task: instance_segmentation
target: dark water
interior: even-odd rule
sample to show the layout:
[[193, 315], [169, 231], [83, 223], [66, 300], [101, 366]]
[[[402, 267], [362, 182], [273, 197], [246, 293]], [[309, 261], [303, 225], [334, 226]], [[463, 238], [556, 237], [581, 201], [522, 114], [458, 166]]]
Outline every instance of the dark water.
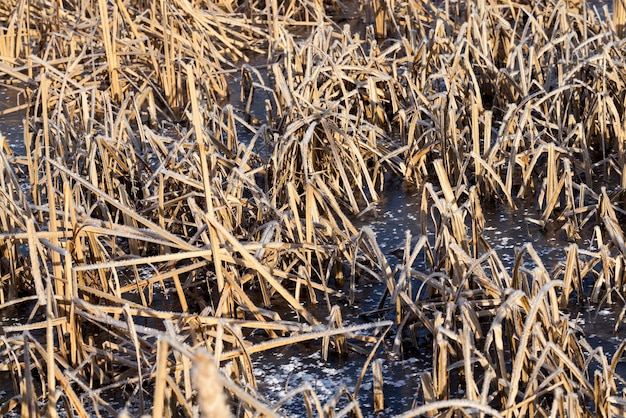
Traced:
[[[282, 350], [266, 352], [253, 357], [256, 378], [261, 393], [265, 393], [269, 401], [273, 403], [282, 399], [291, 392], [303, 387], [311, 387], [323, 406], [344, 387], [352, 395], [365, 361], [365, 356], [351, 355], [343, 360], [330, 356], [327, 362], [321, 358], [321, 343], [317, 343], [303, 352], [302, 347], [288, 347]], [[381, 416], [390, 416], [404, 412], [410, 407], [417, 393], [419, 377], [432, 362], [430, 355], [425, 349], [423, 353], [402, 359], [383, 357], [383, 376], [386, 407]], [[373, 379], [370, 365], [369, 365], [359, 390], [359, 405], [364, 416], [373, 416]], [[281, 410], [289, 416], [302, 416], [297, 412], [302, 410], [304, 403], [301, 395], [290, 399]], [[347, 396], [343, 396], [338, 405], [338, 409], [347, 403]]]
[[587, 0], [586, 3], [592, 10], [597, 11], [602, 18], [606, 18], [606, 12], [612, 15], [613, 9], [613, 0]]
[[19, 89], [9, 86], [0, 85], [0, 135], [3, 135], [6, 139], [12, 152], [19, 155], [24, 153], [23, 129], [24, 123], [24, 111], [5, 113], [8, 109], [11, 109], [19, 105], [23, 102], [23, 98], [19, 93]]

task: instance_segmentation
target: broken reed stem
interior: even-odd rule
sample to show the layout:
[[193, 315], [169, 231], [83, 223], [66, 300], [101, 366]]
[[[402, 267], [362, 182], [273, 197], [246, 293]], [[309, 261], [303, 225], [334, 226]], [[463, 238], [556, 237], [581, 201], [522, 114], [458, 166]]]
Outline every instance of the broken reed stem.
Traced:
[[49, 276], [48, 278], [46, 289], [46, 295], [49, 302], [46, 306], [46, 344], [47, 354], [46, 358], [47, 376], [47, 386], [48, 398], [47, 413], [51, 418], [55, 418], [58, 416], [56, 406], [57, 397], [56, 380], [55, 376], [56, 372], [56, 363], [54, 355], [57, 347], [55, 346], [54, 337], [54, 329], [52, 323], [54, 316], [52, 307], [53, 293], [53, 287]]
[[117, 55], [117, 51], [116, 38], [109, 21], [109, 15], [113, 16], [113, 19], [116, 19], [118, 15], [115, 3], [113, 5], [113, 12], [111, 15], [108, 11], [108, 5], [106, 0], [98, 0], [99, 12], [101, 27], [101, 36], [104, 44], [107, 61], [107, 68], [110, 79], [111, 94], [114, 101], [119, 103], [122, 97], [119, 75], [119, 65]]
[[156, 372], [154, 392], [154, 402], [152, 414], [152, 418], [156, 418], [165, 416], [166, 389], [167, 377], [168, 374], [167, 367], [169, 351], [169, 346], [168, 341], [164, 339], [160, 339], [157, 343]]
[[[210, 140], [204, 132], [204, 126], [198, 104], [198, 99], [196, 93], [196, 87], [194, 70], [191, 65], [186, 65], [189, 95], [192, 109], [192, 120], [196, 139], [198, 146], [204, 194], [205, 194], [206, 214], [210, 219], [214, 218], [213, 201], [213, 194], [211, 190], [211, 182], [213, 177], [210, 170], [208, 161], [209, 157], [214, 154], [215, 150]], [[225, 283], [219, 252], [220, 245], [215, 229], [209, 224], [209, 238], [212, 251], [214, 267], [218, 285], [218, 291], [222, 292]]]
[[626, 34], [626, 0], [613, 0], [613, 22], [615, 26], [616, 32], [619, 38], [623, 38]]
[[374, 407], [374, 413], [378, 413], [383, 411], [385, 407], [384, 404], [383, 380], [382, 367], [383, 359], [376, 359], [372, 364], [373, 385]]

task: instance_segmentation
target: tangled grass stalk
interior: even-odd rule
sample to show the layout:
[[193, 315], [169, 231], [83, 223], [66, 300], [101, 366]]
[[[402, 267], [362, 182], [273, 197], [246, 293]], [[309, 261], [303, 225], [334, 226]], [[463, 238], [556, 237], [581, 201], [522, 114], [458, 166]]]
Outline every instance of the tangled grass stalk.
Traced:
[[[0, 367], [14, 383], [0, 402], [0, 414], [59, 415], [61, 404], [72, 415], [115, 414], [142, 415], [280, 416], [298, 408], [307, 416], [366, 416], [364, 379], [372, 363], [374, 408], [385, 413], [389, 403], [381, 354], [391, 334], [393, 355], [409, 355], [409, 346], [427, 340], [432, 347], [432, 369], [420, 371], [415, 407], [399, 415], [610, 416], [624, 409], [618, 365], [624, 345], [612, 356], [590, 343], [567, 311], [573, 301], [588, 300], [597, 307], [623, 303], [625, 240], [622, 225], [626, 211], [623, 1], [606, 20], [586, 3], [549, 0], [538, 2], [383, 0], [360, 2], [318, 1], [101, 0], [68, 2], [11, 0], [0, 4], [0, 79], [21, 92], [25, 102], [0, 110], [0, 114], [22, 112], [25, 120], [22, 144], [14, 148], [0, 135], [0, 317], [20, 314], [19, 322], [0, 321]], [[274, 402], [258, 382], [255, 355], [288, 346], [302, 347], [319, 340], [322, 358], [362, 356], [365, 364], [355, 389], [343, 386], [325, 398], [307, 383]], [[493, 202], [513, 208], [527, 201], [536, 208], [527, 221], [562, 234], [570, 242], [557, 266], [549, 270], [531, 244], [521, 243], [510, 266], [485, 238], [484, 205]], [[406, 235], [400, 257], [386, 252], [372, 228], [354, 226], [361, 214], [375, 212], [389, 179], [399, 178], [418, 189], [421, 236]], [[349, 314], [359, 294], [369, 288], [382, 289], [377, 308], [360, 316]], [[626, 309], [621, 309], [613, 330], [619, 332]], [[376, 315], [381, 321], [360, 321]]]

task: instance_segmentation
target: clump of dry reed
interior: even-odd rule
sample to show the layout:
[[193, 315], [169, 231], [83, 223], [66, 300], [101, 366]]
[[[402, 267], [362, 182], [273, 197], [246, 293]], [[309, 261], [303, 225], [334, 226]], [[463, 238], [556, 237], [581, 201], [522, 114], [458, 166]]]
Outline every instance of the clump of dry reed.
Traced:
[[[616, 171], [621, 177], [623, 169], [610, 163], [623, 159], [620, 143], [623, 136], [623, 71], [611, 51], [619, 51], [619, 43], [605, 22], [597, 20], [589, 9], [584, 15], [572, 13], [564, 2], [553, 2], [544, 9], [518, 4], [504, 6], [488, 2], [478, 2], [471, 5], [461, 27], [454, 23], [458, 16], [433, 17], [432, 33], [410, 47], [415, 51], [412, 69], [406, 73], [406, 84], [413, 98], [412, 110], [400, 120], [409, 141], [407, 176], [422, 182], [430, 171], [428, 162], [440, 157], [453, 185], [468, 183], [477, 185], [483, 196], [496, 195], [512, 206], [512, 196], [539, 195], [539, 206], [545, 208], [544, 221], [559, 207], [559, 215], [566, 218], [579, 198], [577, 187], [567, 179], [573, 177], [589, 187], [599, 178]], [[415, 31], [418, 23], [409, 21], [405, 30]], [[409, 8], [426, 7], [409, 1]]]
[[[12, 387], [0, 406], [0, 413], [58, 416], [61, 404], [71, 415], [110, 414], [280, 416], [285, 399], [272, 405], [258, 389], [253, 364], [254, 353], [319, 339], [324, 359], [330, 353], [367, 356], [356, 389], [342, 389], [325, 402], [308, 386], [287, 395], [302, 400], [306, 416], [362, 416], [358, 389], [371, 364], [376, 411], [385, 405], [378, 350], [387, 334], [395, 333], [393, 349], [399, 354], [425, 332], [432, 340], [434, 368], [421, 374], [417, 405], [402, 416], [457, 414], [583, 416], [615, 414], [626, 403], [617, 388], [624, 382], [616, 371], [624, 346], [610, 359], [600, 348], [590, 346], [566, 312], [570, 300], [587, 298], [596, 305], [623, 302], [624, 240], [625, 136], [623, 26], [618, 9], [605, 21], [586, 5], [553, 0], [538, 3], [375, 1], [359, 4], [365, 27], [343, 25], [355, 17], [343, 2], [126, 0], [67, 3], [17, 0], [0, 5], [0, 77], [22, 89], [29, 102], [14, 111], [25, 111], [24, 155], [17, 155], [0, 143], [0, 280], [0, 311], [5, 319], [14, 311], [23, 316], [18, 323], [2, 322], [0, 370], [9, 374]], [[484, 237], [483, 201], [496, 200], [513, 207], [525, 198], [539, 209], [532, 223], [561, 229], [572, 242], [558, 267], [548, 271], [531, 245], [520, 246], [514, 266], [508, 269]], [[400, 175], [420, 188], [422, 237], [407, 236], [402, 257], [396, 264], [380, 247], [370, 228], [354, 228], [354, 215], [372, 209], [388, 177]], [[337, 301], [352, 301], [361, 279], [379, 282], [385, 289], [376, 314], [388, 312], [388, 321], [346, 324]], [[579, 237], [591, 234], [594, 242], [586, 249]]]
[[391, 115], [399, 110], [399, 86], [392, 75], [395, 70], [399, 45], [396, 41], [385, 50], [380, 50], [370, 33], [365, 43], [346, 26], [340, 34], [331, 26], [320, 26], [306, 39], [297, 44], [292, 37], [286, 38], [282, 60], [271, 66], [276, 85], [271, 118], [275, 145], [271, 160], [272, 190], [279, 200], [287, 200], [284, 196], [285, 185], [290, 182], [301, 193], [311, 184], [316, 190], [325, 187], [335, 196], [342, 196], [337, 203], [341, 208], [357, 213], [376, 200], [383, 183], [385, 170], [399, 171], [400, 162], [396, 152], [390, 149]]

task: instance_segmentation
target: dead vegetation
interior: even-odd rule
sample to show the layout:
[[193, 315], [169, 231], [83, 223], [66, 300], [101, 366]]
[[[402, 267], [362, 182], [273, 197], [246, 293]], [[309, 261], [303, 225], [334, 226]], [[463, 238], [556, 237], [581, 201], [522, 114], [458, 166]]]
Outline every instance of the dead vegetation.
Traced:
[[[4, 84], [20, 89], [26, 102], [8, 111], [25, 112], [23, 153], [13, 152], [3, 137], [0, 155], [0, 285], [2, 398], [0, 413], [27, 416], [282, 416], [289, 413], [259, 392], [252, 360], [254, 353], [318, 340], [325, 360], [331, 354], [363, 357], [363, 369], [354, 392], [344, 388], [327, 401], [306, 385], [287, 397], [301, 399], [303, 416], [368, 416], [374, 412], [361, 407], [359, 386], [371, 369], [375, 412], [386, 408], [380, 344], [391, 336], [398, 355], [424, 331], [432, 341], [433, 365], [422, 373], [415, 404], [401, 416], [613, 416], [624, 410], [623, 381], [617, 370], [625, 345], [611, 355], [590, 344], [567, 312], [570, 302], [589, 299], [595, 306], [624, 306], [626, 244], [621, 224], [626, 210], [626, 49], [623, 0], [608, 14], [583, 3], [555, 0], [536, 2], [377, 0], [367, 2], [299, 1], [78, 0], [74, 1], [12, 0], [0, 5], [0, 75]], [[529, 221], [562, 232], [571, 242], [557, 268], [548, 270], [530, 244], [519, 243], [514, 266], [506, 266], [484, 237], [483, 203], [490, 202], [514, 207], [524, 200], [536, 206], [539, 215]], [[354, 227], [355, 215], [372, 210], [389, 177], [400, 177], [420, 190], [422, 237], [408, 237], [399, 262], [381, 250], [372, 230]], [[372, 323], [344, 323], [339, 301], [351, 301], [362, 282], [377, 282], [384, 290], [377, 311], [387, 317]], [[618, 333], [626, 307], [614, 325]]]

